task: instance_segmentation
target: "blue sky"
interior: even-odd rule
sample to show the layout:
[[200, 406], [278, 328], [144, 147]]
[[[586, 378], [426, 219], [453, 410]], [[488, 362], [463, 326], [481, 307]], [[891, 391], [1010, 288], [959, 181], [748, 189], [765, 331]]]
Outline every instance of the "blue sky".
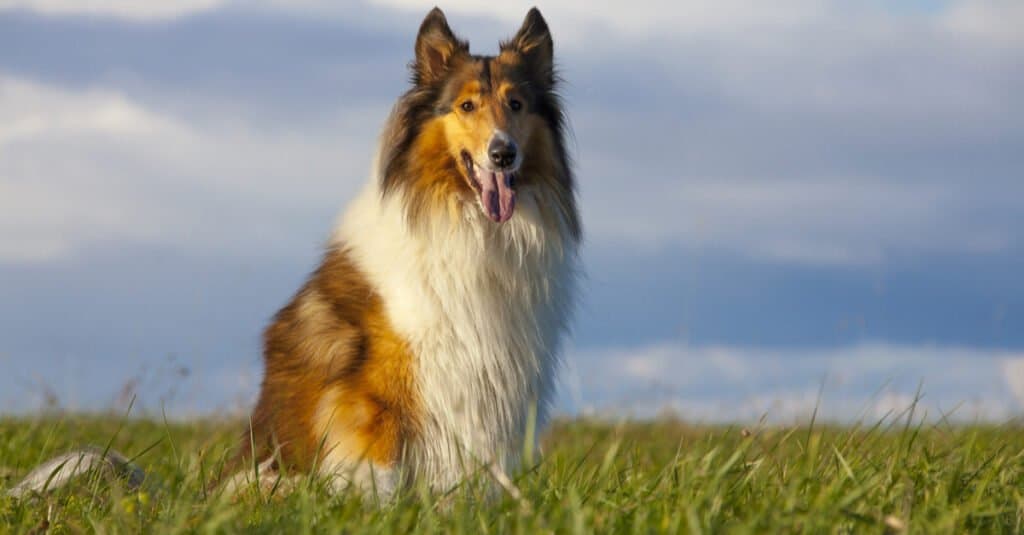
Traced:
[[[878, 414], [906, 405], [921, 382], [929, 411], [1000, 420], [1024, 409], [1024, 115], [1018, 102], [1024, 87], [1024, 5], [1014, 0], [868, 2], [789, 0], [774, 3], [696, 0], [645, 4], [552, 2], [540, 5], [554, 32], [572, 124], [587, 237], [585, 294], [568, 354], [559, 408], [567, 412], [611, 409], [645, 415], [667, 407], [697, 419], [794, 418], [808, 413], [824, 385], [823, 410], [835, 419]], [[0, 412], [37, 409], [51, 392], [63, 407], [89, 409], [117, 406], [126, 382], [138, 392], [141, 407], [184, 415], [245, 408], [259, 381], [259, 332], [315, 263], [337, 213], [365, 180], [377, 131], [394, 99], [405, 87], [415, 28], [432, 4], [405, 0], [368, 2], [188, 0], [174, 3], [119, 0], [0, 0], [0, 371]], [[484, 54], [515, 29], [529, 5], [459, 0], [443, 7], [456, 30]]]

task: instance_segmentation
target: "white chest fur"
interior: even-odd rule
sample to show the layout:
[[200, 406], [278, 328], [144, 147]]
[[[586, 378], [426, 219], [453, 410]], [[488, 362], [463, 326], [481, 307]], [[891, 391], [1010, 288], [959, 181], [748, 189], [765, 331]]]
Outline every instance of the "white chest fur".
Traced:
[[452, 485], [483, 462], [495, 462], [504, 467], [515, 463], [522, 448], [529, 414], [535, 408], [540, 426], [553, 391], [559, 345], [571, 311], [575, 279], [576, 249], [563, 227], [545, 227], [532, 194], [522, 191], [514, 218], [501, 225], [486, 220], [475, 206], [467, 206], [458, 222], [445, 218], [410, 229], [397, 196], [383, 198], [372, 183], [350, 207], [336, 234], [380, 294], [393, 327], [407, 339], [414, 355], [417, 381], [425, 415], [421, 437], [406, 449], [404, 469], [438, 486]]

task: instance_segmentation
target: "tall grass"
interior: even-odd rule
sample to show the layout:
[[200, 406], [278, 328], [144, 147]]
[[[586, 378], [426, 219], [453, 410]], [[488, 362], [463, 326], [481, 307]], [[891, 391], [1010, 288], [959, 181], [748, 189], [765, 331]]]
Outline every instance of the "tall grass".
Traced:
[[318, 480], [306, 479], [290, 492], [251, 492], [233, 497], [207, 490], [205, 484], [238, 439], [239, 422], [201, 421], [178, 423], [97, 416], [74, 416], [0, 420], [0, 477], [10, 486], [36, 464], [54, 455], [86, 443], [108, 444], [132, 458], [149, 473], [144, 485], [136, 490], [102, 475], [83, 477], [64, 489], [19, 500], [0, 496], [0, 531], [70, 533], [87, 532], [446, 533], [775, 533], [784, 532], [831, 533], [1024, 533], [1024, 430], [1016, 426], [955, 426], [943, 421], [927, 425], [908, 416], [853, 426], [822, 425], [737, 427], [688, 425], [674, 420], [617, 424], [590, 420], [558, 421], [543, 434], [541, 453], [519, 473], [511, 475], [522, 497], [488, 494], [492, 477], [487, 473], [444, 496], [412, 490], [385, 504], [353, 493], [327, 494]]

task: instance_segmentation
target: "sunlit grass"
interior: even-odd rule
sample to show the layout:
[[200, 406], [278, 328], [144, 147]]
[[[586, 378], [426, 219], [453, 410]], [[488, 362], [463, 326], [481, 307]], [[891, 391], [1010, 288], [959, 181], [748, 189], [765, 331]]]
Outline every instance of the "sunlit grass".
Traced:
[[519, 474], [511, 474], [523, 498], [516, 502], [505, 493], [487, 498], [488, 475], [444, 497], [414, 490], [385, 505], [353, 494], [329, 495], [316, 480], [305, 481], [292, 491], [269, 496], [253, 492], [234, 498], [204, 489], [210, 474], [228, 454], [242, 426], [239, 422], [198, 421], [188, 424], [94, 416], [0, 420], [0, 476], [8, 487], [35, 465], [53, 455], [85, 444], [110, 445], [135, 460], [149, 474], [146, 483], [136, 492], [102, 477], [87, 477], [51, 494], [20, 500], [0, 496], [0, 533], [49, 529], [51, 533], [102, 532], [226, 532], [465, 533], [498, 532], [532, 533], [643, 533], [908, 532], [921, 533], [1022, 533], [1024, 524], [1024, 430], [1016, 426], [954, 426], [947, 423], [924, 424], [902, 417], [862, 426], [692, 426], [674, 421], [618, 424], [584, 420], [555, 422], [542, 438], [543, 455]]

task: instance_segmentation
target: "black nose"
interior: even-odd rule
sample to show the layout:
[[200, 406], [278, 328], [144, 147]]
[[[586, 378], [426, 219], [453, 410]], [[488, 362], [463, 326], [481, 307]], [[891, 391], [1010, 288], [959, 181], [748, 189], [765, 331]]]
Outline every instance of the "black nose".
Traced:
[[503, 140], [499, 138], [493, 138], [488, 147], [488, 154], [490, 159], [493, 164], [500, 168], [505, 168], [511, 166], [515, 161], [517, 154], [517, 150], [515, 142]]

